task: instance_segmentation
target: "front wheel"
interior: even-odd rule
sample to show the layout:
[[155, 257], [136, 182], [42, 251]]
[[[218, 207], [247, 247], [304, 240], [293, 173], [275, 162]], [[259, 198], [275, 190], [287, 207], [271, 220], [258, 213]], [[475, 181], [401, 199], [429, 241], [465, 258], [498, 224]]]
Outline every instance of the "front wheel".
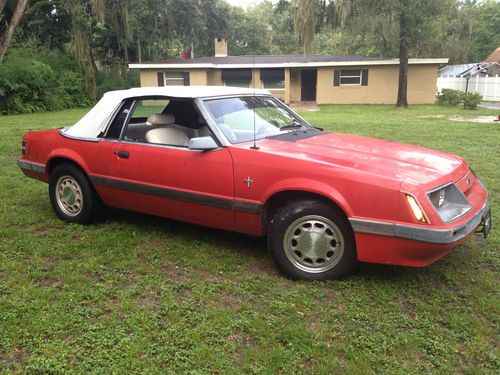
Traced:
[[351, 272], [356, 262], [356, 251], [354, 235], [352, 229], [345, 216], [338, 208], [315, 200], [290, 201], [277, 210], [268, 228], [268, 243], [273, 259], [281, 271], [290, 278], [295, 279], [319, 280], [338, 279], [343, 278]]
[[61, 164], [55, 168], [50, 177], [49, 188], [50, 201], [55, 212], [60, 219], [68, 222], [85, 224], [93, 221], [102, 212], [102, 204], [100, 199], [93, 187], [86, 176], [81, 170], [70, 164]]

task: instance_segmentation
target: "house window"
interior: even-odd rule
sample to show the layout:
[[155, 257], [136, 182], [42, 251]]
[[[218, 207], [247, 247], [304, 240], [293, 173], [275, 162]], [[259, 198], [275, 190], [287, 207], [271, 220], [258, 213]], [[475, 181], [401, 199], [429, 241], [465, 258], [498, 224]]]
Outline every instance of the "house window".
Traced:
[[224, 85], [226, 86], [239, 87], [246, 88], [250, 87], [250, 81], [246, 80], [236, 79], [228, 79], [224, 81]]
[[224, 82], [224, 86], [246, 87], [250, 87], [250, 83], [252, 79], [252, 69], [223, 69], [221, 73], [221, 77]]
[[343, 69], [339, 70], [334, 70], [334, 86], [349, 85], [361, 85], [366, 86], [368, 83], [368, 69]]
[[158, 72], [158, 86], [190, 86], [189, 76], [189, 72]]
[[184, 73], [182, 72], [166, 72], [165, 75], [165, 86], [170, 86], [179, 85], [183, 86], [185, 85], [184, 78]]
[[361, 71], [360, 69], [358, 70], [341, 70], [340, 73], [340, 85], [360, 85], [361, 83]]
[[262, 68], [260, 71], [261, 80], [263, 83], [263, 87], [267, 89], [284, 89], [285, 85], [284, 68]]
[[284, 80], [270, 79], [262, 82], [264, 83], [263, 87], [267, 89], [284, 89], [285, 87], [285, 82]]

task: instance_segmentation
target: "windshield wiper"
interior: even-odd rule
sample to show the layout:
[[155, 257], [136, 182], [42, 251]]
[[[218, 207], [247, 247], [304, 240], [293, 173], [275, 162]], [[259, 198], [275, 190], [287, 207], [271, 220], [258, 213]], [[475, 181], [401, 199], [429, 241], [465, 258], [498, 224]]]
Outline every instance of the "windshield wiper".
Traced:
[[301, 128], [305, 125], [303, 125], [299, 123], [293, 123], [291, 124], [285, 125], [280, 127], [279, 130], [296, 129]]

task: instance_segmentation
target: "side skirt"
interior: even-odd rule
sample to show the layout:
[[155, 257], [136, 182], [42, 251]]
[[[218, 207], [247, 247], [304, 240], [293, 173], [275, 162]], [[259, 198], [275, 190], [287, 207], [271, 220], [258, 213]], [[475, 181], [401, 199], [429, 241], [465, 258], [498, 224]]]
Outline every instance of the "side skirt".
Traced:
[[242, 200], [224, 198], [206, 194], [197, 193], [154, 185], [140, 183], [101, 176], [91, 175], [90, 180], [96, 186], [112, 188], [164, 198], [183, 201], [207, 206], [257, 215], [261, 213], [262, 209], [262, 205], [258, 203]]

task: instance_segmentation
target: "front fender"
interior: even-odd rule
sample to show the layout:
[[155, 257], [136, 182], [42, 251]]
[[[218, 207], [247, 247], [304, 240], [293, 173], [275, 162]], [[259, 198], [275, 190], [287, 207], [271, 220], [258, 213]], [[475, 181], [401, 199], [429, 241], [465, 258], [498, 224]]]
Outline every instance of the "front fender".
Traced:
[[345, 198], [332, 186], [320, 181], [304, 178], [292, 178], [288, 179], [282, 180], [270, 186], [265, 192], [263, 196], [264, 197], [263, 201], [264, 205], [270, 198], [276, 194], [287, 191], [303, 191], [320, 195], [332, 201], [339, 206], [348, 217], [353, 215], [352, 209]]

